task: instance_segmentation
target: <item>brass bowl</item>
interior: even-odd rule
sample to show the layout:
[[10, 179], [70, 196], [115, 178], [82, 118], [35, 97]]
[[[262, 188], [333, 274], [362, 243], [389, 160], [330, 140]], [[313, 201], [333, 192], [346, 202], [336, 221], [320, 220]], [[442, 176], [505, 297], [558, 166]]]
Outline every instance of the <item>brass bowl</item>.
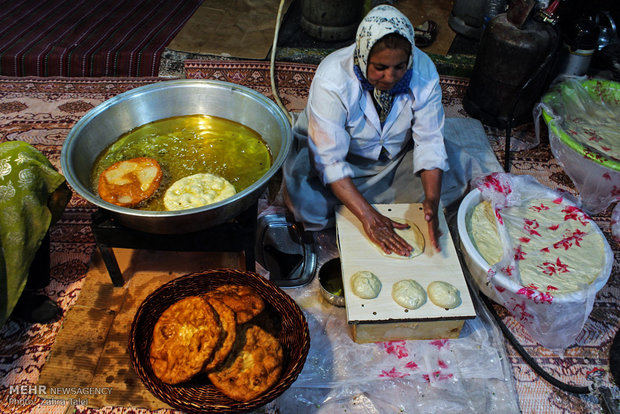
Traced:
[[[328, 261], [322, 265], [319, 271], [319, 283], [322, 296], [331, 304], [340, 307], [344, 307], [345, 305], [344, 291], [342, 279], [341, 263], [339, 257]], [[336, 288], [340, 288], [340, 294], [335, 293]]]

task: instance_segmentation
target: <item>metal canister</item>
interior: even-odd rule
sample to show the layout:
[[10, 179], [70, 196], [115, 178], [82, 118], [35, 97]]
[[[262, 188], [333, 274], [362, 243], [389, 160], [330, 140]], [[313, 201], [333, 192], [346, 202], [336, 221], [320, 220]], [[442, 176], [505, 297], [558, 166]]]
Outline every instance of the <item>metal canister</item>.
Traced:
[[551, 67], [547, 58], [556, 54], [559, 42], [559, 32], [550, 24], [534, 19], [527, 19], [521, 28], [507, 20], [507, 13], [501, 13], [491, 20], [483, 34], [470, 81], [463, 103], [464, 109], [473, 117], [488, 125], [504, 128], [508, 125], [516, 126], [532, 120], [532, 109], [544, 89]]
[[586, 74], [588, 70], [593, 56], [596, 50], [599, 36], [599, 28], [594, 21], [588, 18], [582, 18], [564, 28], [563, 35], [563, 47], [559, 67], [559, 75], [565, 75], [582, 76]]

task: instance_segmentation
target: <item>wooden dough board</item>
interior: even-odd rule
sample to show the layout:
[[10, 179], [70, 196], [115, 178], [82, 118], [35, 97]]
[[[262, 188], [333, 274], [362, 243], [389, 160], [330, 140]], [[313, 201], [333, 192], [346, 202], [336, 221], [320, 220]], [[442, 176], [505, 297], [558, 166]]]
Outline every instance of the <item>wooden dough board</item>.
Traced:
[[[336, 225], [342, 272], [347, 320], [353, 326], [354, 340], [358, 342], [369, 342], [385, 340], [455, 338], [459, 335], [463, 322], [476, 316], [473, 304], [443, 212], [439, 210], [439, 223], [442, 234], [439, 241], [442, 252], [437, 252], [430, 246], [427, 223], [425, 222], [421, 202], [411, 204], [375, 204], [375, 208], [384, 215], [395, 219], [403, 218], [416, 224], [424, 235], [425, 241], [424, 253], [411, 259], [392, 258], [383, 256], [378, 247], [367, 238], [360, 222], [345, 206], [339, 206], [336, 211]], [[448, 310], [437, 306], [428, 299], [420, 308], [413, 310], [407, 309], [394, 302], [391, 294], [393, 284], [404, 279], [414, 279], [425, 289], [432, 281], [441, 280], [452, 284], [459, 290], [462, 302], [458, 307]], [[351, 292], [351, 276], [359, 270], [367, 270], [376, 274], [382, 282], [382, 289], [376, 299], [362, 299]]]

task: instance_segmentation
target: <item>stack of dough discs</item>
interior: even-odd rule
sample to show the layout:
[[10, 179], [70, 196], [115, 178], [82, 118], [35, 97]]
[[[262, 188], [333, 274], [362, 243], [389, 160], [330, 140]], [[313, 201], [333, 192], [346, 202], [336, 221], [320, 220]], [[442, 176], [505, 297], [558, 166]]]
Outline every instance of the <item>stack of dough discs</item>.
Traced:
[[227, 180], [222, 177], [208, 173], [200, 173], [185, 177], [173, 183], [164, 194], [164, 205], [167, 210], [172, 211], [199, 207], [217, 202], [228, 198], [237, 193], [234, 186]]
[[457, 307], [461, 304], [460, 292], [456, 287], [449, 283], [442, 281], [432, 281], [427, 287], [428, 296], [432, 303], [440, 307], [447, 309], [452, 309]]
[[359, 271], [351, 276], [352, 293], [363, 299], [372, 299], [377, 297], [381, 290], [382, 285], [378, 277], [373, 273], [369, 271]]
[[401, 306], [410, 309], [416, 309], [423, 305], [426, 301], [427, 297], [426, 293], [422, 286], [417, 281], [410, 279], [397, 281], [393, 286], [392, 291], [392, 296], [395, 302]]

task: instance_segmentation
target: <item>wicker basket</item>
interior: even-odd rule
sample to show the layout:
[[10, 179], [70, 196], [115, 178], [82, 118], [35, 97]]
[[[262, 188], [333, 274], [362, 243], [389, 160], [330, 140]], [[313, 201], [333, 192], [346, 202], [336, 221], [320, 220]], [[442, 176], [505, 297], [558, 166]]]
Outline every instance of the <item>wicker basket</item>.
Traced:
[[[189, 413], [230, 412], [238, 412], [251, 410], [266, 404], [282, 394], [297, 378], [303, 367], [309, 350], [310, 340], [307, 322], [301, 310], [293, 300], [272, 282], [253, 272], [230, 269], [217, 269], [182, 276], [165, 284], [148, 296], [138, 309], [132, 324], [129, 340], [129, 352], [132, 365], [145, 386], [158, 398], [173, 407]], [[247, 402], [241, 402], [233, 400], [223, 394], [213, 386], [205, 375], [200, 375], [188, 382], [175, 385], [165, 384], [154, 375], [149, 362], [149, 353], [154, 326], [160, 316], [169, 306], [185, 297], [204, 293], [224, 284], [233, 284], [246, 285], [255, 289], [261, 296], [279, 315], [281, 322], [278, 337], [284, 351], [284, 364], [281, 377], [274, 387], [255, 399]]]

